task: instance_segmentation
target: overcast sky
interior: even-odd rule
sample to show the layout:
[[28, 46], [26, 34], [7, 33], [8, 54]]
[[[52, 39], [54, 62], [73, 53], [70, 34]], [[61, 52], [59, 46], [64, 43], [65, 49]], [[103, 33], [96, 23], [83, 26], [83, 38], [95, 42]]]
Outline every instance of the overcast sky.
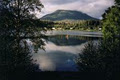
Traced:
[[45, 15], [53, 12], [59, 9], [70, 10], [77, 10], [85, 13], [91, 16], [96, 18], [100, 18], [101, 16], [107, 8], [113, 5], [114, 5], [114, 0], [41, 0], [42, 4], [43, 2], [44, 8], [41, 10], [43, 11], [36, 16], [41, 17]]

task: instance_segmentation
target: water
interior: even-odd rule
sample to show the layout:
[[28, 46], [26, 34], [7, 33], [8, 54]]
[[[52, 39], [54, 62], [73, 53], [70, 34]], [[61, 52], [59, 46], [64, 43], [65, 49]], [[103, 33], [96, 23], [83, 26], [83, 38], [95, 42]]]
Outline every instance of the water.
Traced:
[[62, 31], [60, 30], [56, 30], [52, 31], [48, 31], [47, 30], [46, 35], [50, 36], [53, 35], [75, 35], [76, 37], [76, 35], [80, 36], [93, 37], [102, 37], [102, 33], [100, 31], [96, 32], [90, 31], [92, 32], [86, 31], [75, 31], [71, 30], [73, 31], [69, 30]]
[[[35, 62], [38, 64], [39, 64], [39, 69], [41, 69], [43, 71], [78, 71], [77, 66], [75, 63], [75, 59], [77, 58], [79, 53], [81, 53], [82, 50], [82, 48], [83, 50], [85, 43], [86, 45], [89, 40], [94, 40], [95, 42], [98, 38], [94, 36], [98, 36], [99, 37], [102, 35], [98, 33], [97, 32], [93, 33], [88, 37], [88, 36], [86, 37], [85, 35], [90, 33], [86, 32], [88, 33], [84, 32], [78, 32], [74, 33], [69, 31], [70, 32], [59, 32], [55, 34], [55, 32], [50, 32], [50, 34], [47, 33], [47, 35], [49, 35], [48, 39], [46, 40], [44, 39], [46, 45], [45, 46], [45, 51], [41, 49], [39, 49], [37, 53], [33, 54], [33, 59], [38, 61]], [[81, 35], [77, 33], [82, 33]]]

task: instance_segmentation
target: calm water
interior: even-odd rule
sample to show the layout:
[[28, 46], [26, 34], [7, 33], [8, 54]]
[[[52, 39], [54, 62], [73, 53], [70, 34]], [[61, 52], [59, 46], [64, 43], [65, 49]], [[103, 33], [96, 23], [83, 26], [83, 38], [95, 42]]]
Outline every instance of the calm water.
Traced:
[[[94, 32], [90, 32], [90, 34], [85, 32], [63, 32], [57, 31], [59, 32], [51, 32], [53, 31], [47, 33], [48, 36], [49, 34], [49, 36], [47, 40], [44, 39], [46, 45], [45, 46], [45, 51], [41, 49], [39, 49], [37, 53], [33, 54], [33, 59], [38, 61], [35, 62], [38, 64], [39, 64], [39, 69], [41, 69], [43, 71], [77, 71], [77, 65], [75, 64], [75, 60], [77, 57], [80, 52], [81, 54], [81, 51], [84, 47], [85, 43], [86, 45], [88, 41], [91, 40], [97, 41], [98, 40], [97, 36], [97, 34], [99, 38], [101, 35], [101, 33]], [[88, 34], [90, 35], [86, 37], [85, 35], [89, 35]], [[83, 34], [80, 34], [81, 33]]]
[[63, 31], [59, 30], [56, 30], [52, 31], [48, 31], [47, 30], [46, 35], [50, 36], [53, 35], [72, 35], [77, 36], [75, 35], [80, 36], [93, 37], [102, 37], [102, 33], [100, 32], [95, 32], [81, 31], [75, 31], [67, 30]]

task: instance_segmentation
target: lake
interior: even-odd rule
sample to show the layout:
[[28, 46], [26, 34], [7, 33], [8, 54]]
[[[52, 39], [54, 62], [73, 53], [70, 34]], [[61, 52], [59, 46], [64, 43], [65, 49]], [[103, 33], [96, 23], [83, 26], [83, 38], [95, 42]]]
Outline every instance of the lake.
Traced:
[[37, 53], [33, 54], [33, 59], [37, 61], [35, 62], [39, 65], [39, 69], [41, 69], [41, 71], [78, 71], [77, 66], [75, 62], [76, 58], [77, 58], [79, 53], [81, 53], [82, 49], [83, 49], [85, 44], [88, 44], [86, 43], [90, 40], [94, 40], [93, 41], [97, 42], [97, 41], [101, 36], [102, 38], [102, 33], [100, 32], [91, 32], [75, 31], [49, 31], [45, 33], [48, 37], [48, 39], [43, 39], [46, 45], [45, 46], [45, 50], [41, 49], [39, 49]]

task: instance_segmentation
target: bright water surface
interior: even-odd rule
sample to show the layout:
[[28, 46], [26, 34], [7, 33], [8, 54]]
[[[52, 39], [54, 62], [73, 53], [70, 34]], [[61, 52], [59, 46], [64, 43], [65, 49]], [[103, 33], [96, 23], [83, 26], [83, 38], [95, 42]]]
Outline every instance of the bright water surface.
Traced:
[[85, 44], [90, 40], [92, 40], [97, 41], [99, 36], [100, 37], [102, 36], [101, 32], [90, 32], [74, 31], [49, 31], [45, 34], [49, 36], [47, 41], [46, 39], [45, 42], [45, 51], [41, 49], [39, 49], [39, 51], [33, 55], [33, 59], [38, 61], [35, 63], [39, 64], [39, 68], [43, 71], [78, 71], [77, 69], [77, 65], [75, 64], [75, 60], [78, 56], [79, 52], [80, 54], [82, 50], [83, 49]]

